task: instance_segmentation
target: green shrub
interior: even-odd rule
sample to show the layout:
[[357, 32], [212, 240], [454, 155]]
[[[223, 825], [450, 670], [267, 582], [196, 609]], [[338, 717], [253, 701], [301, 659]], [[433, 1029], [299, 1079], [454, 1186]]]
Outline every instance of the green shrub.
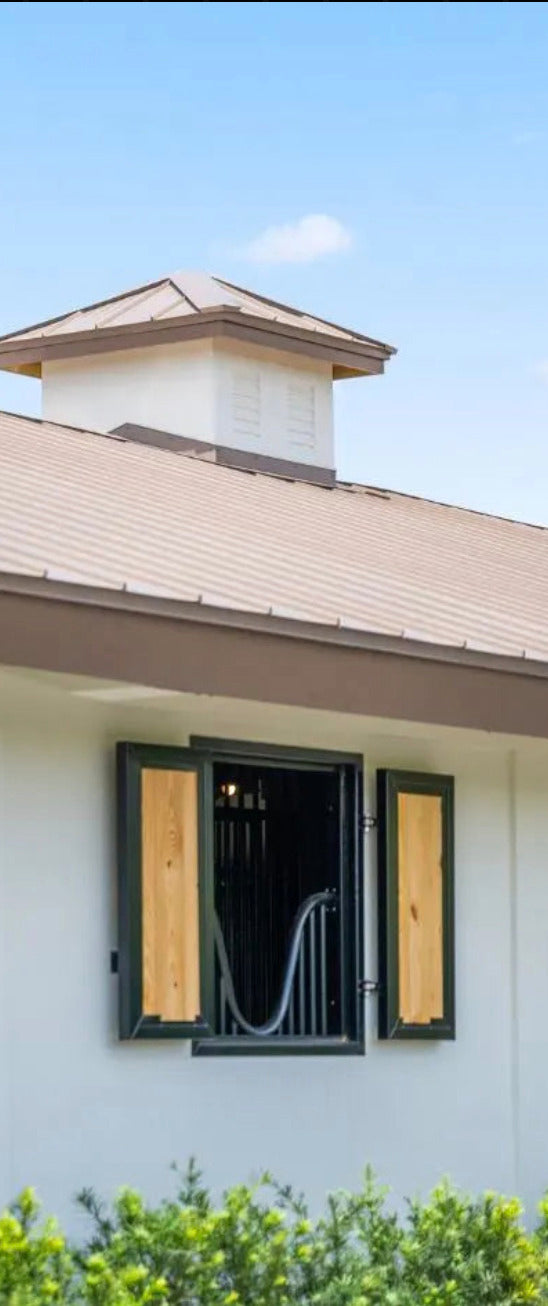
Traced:
[[85, 1247], [69, 1247], [54, 1221], [40, 1222], [35, 1195], [28, 1189], [13, 1208], [0, 1216], [0, 1306], [356, 1306], [525, 1306], [548, 1302], [548, 1197], [541, 1203], [539, 1228], [531, 1234], [523, 1229], [519, 1203], [489, 1193], [477, 1199], [468, 1198], [445, 1183], [436, 1188], [427, 1202], [411, 1201], [404, 1220], [388, 1208], [385, 1195], [368, 1172], [362, 1189], [358, 1194], [335, 1193], [328, 1198], [324, 1214], [312, 1221], [304, 1200], [265, 1177], [255, 1186], [240, 1185], [229, 1190], [221, 1203], [215, 1205], [192, 1165], [173, 1199], [150, 1207], [132, 1190], [122, 1190], [110, 1212], [88, 1190], [78, 1198], [91, 1220], [91, 1234]]
[[73, 1264], [63, 1236], [54, 1220], [48, 1220], [38, 1229], [37, 1220], [39, 1206], [33, 1190], [29, 1188], [23, 1192], [13, 1208], [0, 1214], [0, 1301], [7, 1306], [51, 1306], [56, 1302], [69, 1302], [73, 1275]]

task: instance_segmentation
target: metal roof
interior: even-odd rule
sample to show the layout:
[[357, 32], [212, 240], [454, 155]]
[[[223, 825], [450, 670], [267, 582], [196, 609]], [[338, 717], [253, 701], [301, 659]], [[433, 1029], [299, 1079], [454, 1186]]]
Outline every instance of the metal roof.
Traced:
[[285, 617], [288, 621], [394, 636], [406, 640], [548, 662], [548, 530], [367, 486], [338, 483], [334, 489], [218, 465], [198, 456], [138, 444], [115, 435], [103, 435], [13, 415], [0, 414], [0, 572], [187, 602], [200, 602], [229, 610]]
[[[377, 359], [381, 364], [396, 350], [358, 332], [349, 330], [199, 271], [180, 271], [68, 313], [0, 337], [0, 367], [16, 370], [28, 370], [39, 376], [38, 362], [45, 357], [60, 357], [71, 345], [73, 351], [93, 338], [95, 349], [100, 340], [115, 347], [136, 347], [142, 343], [144, 328], [158, 340], [179, 325], [187, 334], [200, 328], [203, 335], [221, 319], [233, 325], [277, 333], [279, 349], [284, 347], [283, 339], [298, 339], [334, 352], [335, 360], [342, 359], [341, 376], [351, 369], [369, 371], [368, 367], [360, 368], [360, 359]], [[350, 360], [341, 357], [345, 348], [353, 353]], [[51, 354], [52, 344], [57, 344], [57, 353]]]

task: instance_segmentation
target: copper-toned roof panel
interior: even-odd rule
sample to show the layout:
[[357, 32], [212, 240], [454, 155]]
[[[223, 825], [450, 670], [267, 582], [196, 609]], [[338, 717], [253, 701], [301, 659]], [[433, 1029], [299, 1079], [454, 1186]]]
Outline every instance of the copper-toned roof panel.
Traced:
[[[79, 333], [118, 329], [121, 335], [126, 327], [154, 321], [168, 320], [211, 313], [216, 310], [234, 314], [239, 312], [259, 320], [266, 327], [270, 324], [279, 324], [294, 330], [316, 333], [328, 342], [330, 338], [335, 346], [341, 343], [362, 345], [367, 337], [271, 300], [201, 272], [179, 271], [156, 282], [145, 284], [103, 301], [75, 310], [55, 319], [0, 337], [0, 354], [12, 343], [16, 346], [27, 342], [68, 338]], [[394, 351], [385, 346], [386, 355]]]
[[365, 487], [325, 488], [263, 474], [252, 474], [146, 445], [5, 414], [0, 416], [0, 569], [25, 575], [66, 575], [86, 584], [131, 589], [144, 594], [164, 593], [182, 601], [197, 600], [262, 613], [271, 611], [301, 620], [520, 657], [548, 658], [548, 531], [399, 494], [371, 492]]

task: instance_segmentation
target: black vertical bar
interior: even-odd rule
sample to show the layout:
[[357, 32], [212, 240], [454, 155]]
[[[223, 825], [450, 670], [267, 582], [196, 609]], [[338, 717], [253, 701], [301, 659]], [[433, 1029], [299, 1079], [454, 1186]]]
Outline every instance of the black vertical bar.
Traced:
[[313, 1036], [317, 1033], [316, 981], [316, 913], [312, 910], [309, 920], [309, 952], [310, 998], [310, 1031]]
[[302, 1037], [306, 1032], [306, 1003], [305, 980], [306, 937], [303, 932], [301, 943], [299, 965], [299, 1017], [300, 1027], [298, 1032]]
[[321, 1004], [321, 1031], [322, 1035], [327, 1035], [327, 967], [326, 944], [326, 905], [322, 904], [320, 910], [320, 960]]
[[226, 1033], [226, 1008], [225, 985], [223, 975], [220, 976], [219, 997], [219, 1031], [222, 1036]]

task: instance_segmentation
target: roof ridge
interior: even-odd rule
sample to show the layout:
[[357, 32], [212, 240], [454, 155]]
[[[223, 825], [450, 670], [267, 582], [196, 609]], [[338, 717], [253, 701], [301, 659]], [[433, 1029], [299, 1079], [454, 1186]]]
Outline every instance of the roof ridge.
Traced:
[[[170, 274], [168, 279], [170, 283], [191, 305], [198, 314], [213, 308], [222, 307], [239, 310], [240, 306], [234, 296], [230, 295], [224, 301], [219, 295], [218, 287], [225, 284], [211, 274], [191, 269], [180, 269]], [[198, 302], [204, 299], [204, 291], [208, 303]]]
[[[347, 485], [354, 484], [358, 490], [376, 492], [380, 494], [388, 494], [394, 498], [400, 498], [430, 505], [437, 507], [488, 519], [490, 521], [500, 521], [511, 525], [527, 527], [531, 529], [545, 532], [548, 531], [548, 524], [532, 522], [521, 518], [513, 518], [500, 513], [495, 513], [461, 504], [448, 502], [444, 500], [440, 500], [426, 496], [395, 489], [385, 489], [373, 486], [347, 482]], [[337, 480], [336, 487], [342, 488], [345, 483]]]
[[[303, 485], [309, 489], [347, 492], [352, 491], [366, 495], [402, 499], [487, 519], [489, 521], [500, 521], [512, 526], [526, 527], [536, 531], [548, 532], [548, 525], [528, 521], [469, 507], [395, 489], [360, 482], [337, 480], [330, 486], [312, 481], [304, 481], [297, 477], [263, 468], [252, 468], [216, 462], [182, 446], [175, 456], [216, 468], [222, 467], [225, 472], [236, 472]], [[106, 432], [88, 427], [80, 427], [66, 423], [57, 422], [47, 418], [0, 409], [0, 418], [4, 416], [23, 422], [31, 422], [61, 430], [109, 440], [129, 445], [135, 443], [117, 432]], [[153, 444], [140, 444], [140, 448], [147, 447], [162, 453], [170, 453], [174, 451]]]

